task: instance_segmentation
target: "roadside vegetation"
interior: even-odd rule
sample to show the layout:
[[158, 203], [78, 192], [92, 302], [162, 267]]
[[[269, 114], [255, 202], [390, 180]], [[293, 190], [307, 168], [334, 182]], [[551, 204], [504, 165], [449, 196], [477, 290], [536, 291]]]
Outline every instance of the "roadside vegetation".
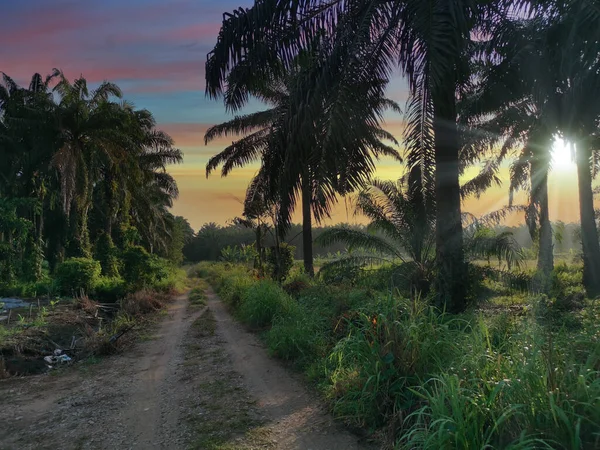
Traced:
[[20, 86], [4, 73], [0, 87], [0, 137], [3, 161], [0, 173], [0, 327], [0, 373], [5, 376], [46, 371], [50, 364], [42, 358], [61, 351], [72, 360], [115, 351], [135, 333], [128, 333], [149, 314], [163, 308], [175, 293], [185, 288], [185, 273], [178, 267], [183, 260], [182, 249], [193, 233], [186, 219], [173, 216], [168, 210], [178, 193], [176, 182], [166, 171], [167, 165], [182, 162], [182, 155], [168, 135], [158, 129], [151, 113], [122, 100], [119, 87], [107, 81], [90, 90], [83, 76], [71, 82], [56, 68], [47, 78], [35, 73], [28, 87]]
[[208, 280], [238, 319], [259, 333], [273, 356], [288, 362], [312, 381], [328, 402], [334, 415], [353, 427], [365, 429], [398, 448], [597, 448], [600, 429], [600, 326], [597, 321], [598, 305], [585, 299], [581, 285], [581, 266], [558, 266], [553, 275], [552, 296], [526, 291], [514, 291], [494, 279], [478, 275], [471, 284], [472, 290], [488, 292], [489, 298], [461, 315], [444, 314], [431, 305], [429, 299], [411, 295], [410, 286], [401, 277], [394, 280], [394, 272], [402, 271], [402, 266], [385, 265], [359, 271], [339, 282], [311, 279], [296, 267], [282, 284], [261, 277], [249, 266], [227, 263], [202, 263], [194, 268], [196, 274]]

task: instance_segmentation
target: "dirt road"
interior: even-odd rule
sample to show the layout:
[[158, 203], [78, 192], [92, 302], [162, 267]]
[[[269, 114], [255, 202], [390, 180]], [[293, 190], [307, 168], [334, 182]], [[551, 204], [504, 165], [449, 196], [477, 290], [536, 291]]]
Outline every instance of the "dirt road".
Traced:
[[96, 364], [82, 364], [56, 376], [46, 375], [0, 381], [0, 449], [223, 449], [301, 449], [324, 450], [364, 448], [355, 437], [338, 426], [296, 377], [270, 358], [256, 337], [234, 322], [216, 296], [210, 291], [207, 306], [201, 309], [189, 307], [186, 295], [177, 299], [153, 334], [122, 355], [104, 359]]

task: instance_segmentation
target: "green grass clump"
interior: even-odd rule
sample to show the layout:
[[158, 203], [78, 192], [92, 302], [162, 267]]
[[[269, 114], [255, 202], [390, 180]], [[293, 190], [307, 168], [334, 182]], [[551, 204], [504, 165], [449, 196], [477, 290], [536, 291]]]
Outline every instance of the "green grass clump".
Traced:
[[296, 305], [288, 294], [283, 291], [279, 285], [271, 281], [263, 280], [251, 285], [243, 294], [237, 313], [241, 320], [251, 326], [260, 328], [270, 326], [275, 316], [286, 316], [292, 313]]
[[199, 286], [194, 288], [190, 291], [189, 297], [190, 303], [195, 306], [203, 306], [206, 304], [206, 300], [207, 298], [205, 293], [205, 289], [203, 286]]
[[245, 294], [255, 282], [246, 274], [233, 274], [232, 276], [224, 279], [218, 292], [221, 297], [229, 306], [235, 310], [239, 307]]
[[415, 410], [405, 421], [411, 426], [399, 439], [397, 448], [521, 448], [525, 449], [544, 448], [579, 449], [598, 448], [600, 434], [600, 349], [598, 345], [599, 327], [595, 324], [576, 333], [570, 332], [551, 333], [527, 320], [506, 333], [500, 345], [493, 345], [490, 339], [490, 328], [482, 321], [469, 334], [469, 338], [461, 347], [462, 353], [449, 368], [438, 367], [438, 373], [422, 384], [410, 388], [421, 400], [421, 407]]
[[458, 352], [465, 324], [438, 314], [434, 309], [421, 302], [414, 302], [391, 296], [350, 314], [346, 320], [344, 334], [329, 354], [327, 373], [328, 387], [325, 391], [331, 400], [335, 414], [355, 426], [374, 428], [383, 424], [394, 411], [409, 410], [414, 407], [415, 399], [409, 388], [419, 383], [420, 378], [435, 373], [436, 369], [451, 360]]
[[273, 318], [273, 325], [266, 335], [266, 339], [269, 351], [272, 355], [284, 360], [293, 361], [297, 361], [301, 367], [311, 362], [319, 353], [319, 349], [323, 347], [323, 337], [319, 325], [318, 319], [311, 315], [304, 309], [298, 309], [296, 313], [289, 314], [284, 316], [280, 315]]

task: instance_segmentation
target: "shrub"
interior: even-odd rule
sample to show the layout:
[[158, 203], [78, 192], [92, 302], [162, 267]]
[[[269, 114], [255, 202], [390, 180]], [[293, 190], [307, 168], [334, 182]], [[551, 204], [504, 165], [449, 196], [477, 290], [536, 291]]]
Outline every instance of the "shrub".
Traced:
[[125, 282], [122, 278], [116, 277], [111, 278], [109, 277], [100, 277], [93, 290], [93, 296], [95, 300], [108, 303], [114, 303], [125, 297], [127, 291]]
[[145, 288], [152, 288], [158, 285], [170, 276], [170, 267], [168, 261], [162, 259], [155, 255], [148, 253], [142, 246], [130, 246], [124, 251], [122, 256], [123, 262], [123, 277], [131, 290], [137, 290]]
[[277, 315], [283, 315], [290, 314], [296, 305], [290, 297], [276, 284], [270, 281], [264, 280], [250, 285], [245, 291], [242, 296], [242, 300], [239, 306], [238, 315], [242, 321], [254, 327], [264, 327], [272, 324], [273, 318]]
[[99, 262], [88, 258], [70, 258], [57, 266], [55, 276], [55, 280], [59, 289], [62, 294], [69, 295], [91, 292], [99, 279], [101, 271], [101, 267]]
[[282, 282], [289, 274], [293, 266], [294, 262], [295, 247], [285, 243], [280, 243], [279, 247], [274, 246], [269, 249], [267, 256], [267, 269], [272, 279], [278, 282]]

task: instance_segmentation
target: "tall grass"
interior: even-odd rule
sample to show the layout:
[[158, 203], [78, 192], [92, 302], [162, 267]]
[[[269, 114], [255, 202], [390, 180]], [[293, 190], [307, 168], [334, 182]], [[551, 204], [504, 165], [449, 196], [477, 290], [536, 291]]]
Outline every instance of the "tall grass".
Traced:
[[[507, 312], [451, 316], [440, 313], [422, 300], [409, 300], [385, 290], [380, 291], [367, 279], [353, 284], [325, 285], [296, 275], [284, 285], [285, 291], [276, 283], [257, 279], [251, 271], [239, 266], [216, 264], [201, 269], [239, 319], [253, 326], [268, 329], [263, 335], [270, 351], [274, 356], [293, 362], [318, 384], [336, 416], [350, 424], [374, 431], [383, 429], [396, 449], [526, 449], [549, 448], [572, 449], [600, 449], [600, 325], [597, 320], [600, 308], [588, 303], [577, 307], [541, 296], [526, 298], [530, 305], [517, 315]], [[554, 275], [553, 285], [558, 293], [566, 298], [577, 294], [578, 270], [560, 267]], [[373, 278], [388, 279], [390, 274], [384, 271]]]

